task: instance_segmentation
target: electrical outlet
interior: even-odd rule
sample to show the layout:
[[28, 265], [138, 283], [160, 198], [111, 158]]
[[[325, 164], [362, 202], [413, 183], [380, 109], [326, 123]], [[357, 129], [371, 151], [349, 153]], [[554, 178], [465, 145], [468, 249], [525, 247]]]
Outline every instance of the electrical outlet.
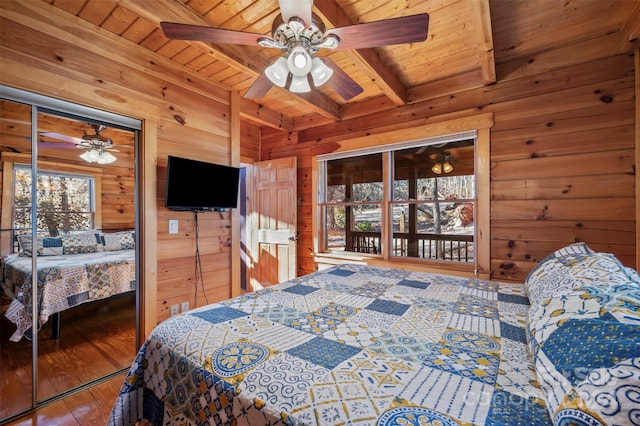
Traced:
[[189, 302], [187, 301], [183, 302], [182, 301], [181, 308], [181, 312], [184, 312], [189, 310]]
[[169, 234], [176, 234], [179, 232], [178, 229], [178, 220], [169, 220]]
[[179, 312], [179, 305], [175, 304], [170, 307], [170, 316], [173, 316], [178, 314]]

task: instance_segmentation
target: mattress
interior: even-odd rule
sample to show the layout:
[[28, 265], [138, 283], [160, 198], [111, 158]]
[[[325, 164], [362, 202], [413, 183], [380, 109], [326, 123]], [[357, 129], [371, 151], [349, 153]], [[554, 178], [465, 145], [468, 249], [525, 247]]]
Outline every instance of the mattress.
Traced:
[[[128, 250], [102, 251], [101, 252], [37, 257], [38, 289], [38, 325], [42, 325], [54, 314], [84, 303], [136, 290], [135, 249]], [[13, 299], [4, 315], [17, 326], [10, 340], [18, 341], [24, 336], [30, 337], [32, 325], [32, 258], [11, 254], [2, 259], [2, 286], [6, 294]]]
[[359, 265], [341, 265], [169, 318], [156, 327], [141, 348], [125, 380], [108, 422], [112, 425], [131, 425], [144, 418], [152, 424], [279, 425], [317, 424], [322, 425], [353, 424], [364, 425], [551, 424], [527, 348], [526, 323], [529, 304], [523, 285]]

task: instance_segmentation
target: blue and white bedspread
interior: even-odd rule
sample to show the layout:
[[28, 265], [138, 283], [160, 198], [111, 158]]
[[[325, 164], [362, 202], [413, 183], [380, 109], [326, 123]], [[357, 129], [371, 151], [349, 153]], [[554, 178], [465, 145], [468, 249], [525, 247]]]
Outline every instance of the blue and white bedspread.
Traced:
[[[135, 290], [136, 279], [135, 258], [135, 249], [51, 256], [37, 256], [38, 284], [38, 322], [40, 326], [46, 322], [51, 315], [84, 303]], [[18, 341], [25, 335], [30, 336], [32, 324], [32, 257], [21, 257], [17, 253], [4, 257], [2, 264], [2, 286], [6, 293], [13, 299], [4, 315], [16, 325], [17, 329], [11, 337], [10, 341]]]
[[320, 424], [397, 425], [542, 425], [551, 423], [528, 354], [525, 326], [529, 303], [522, 284], [511, 284], [367, 266], [342, 265], [173, 317], [158, 325], [141, 348], [124, 383], [109, 420], [109, 425], [132, 425], [142, 418], [153, 424], [276, 425]]
[[566, 426], [640, 425], [640, 277], [636, 271], [624, 266], [613, 254], [593, 252], [585, 243], [576, 243], [550, 254], [528, 276], [525, 287], [531, 302], [527, 330], [529, 345], [538, 379], [544, 394], [547, 407], [555, 425]]

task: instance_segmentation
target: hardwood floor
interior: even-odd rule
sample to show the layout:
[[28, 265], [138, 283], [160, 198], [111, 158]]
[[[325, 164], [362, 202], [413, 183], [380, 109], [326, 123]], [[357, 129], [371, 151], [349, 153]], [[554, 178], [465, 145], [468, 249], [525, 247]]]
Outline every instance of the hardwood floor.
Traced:
[[110, 380], [47, 405], [30, 414], [21, 417], [5, 424], [9, 426], [56, 425], [72, 426], [77, 425], [86, 426], [105, 425], [112, 407], [121, 387], [125, 374], [121, 374]]
[[[88, 382], [103, 377], [130, 366], [137, 351], [135, 319], [135, 295], [127, 295], [79, 306], [63, 312], [59, 339], [53, 339], [51, 320], [42, 326], [38, 342], [38, 400], [43, 401]], [[35, 412], [6, 424], [71, 425], [84, 425], [105, 424], [125, 375], [121, 374], [115, 378], [41, 407]], [[31, 406], [32, 390], [31, 386], [32, 372], [31, 363], [33, 343], [24, 338], [14, 343], [8, 340], [16, 327], [2, 315], [0, 323], [0, 419], [9, 417]]]

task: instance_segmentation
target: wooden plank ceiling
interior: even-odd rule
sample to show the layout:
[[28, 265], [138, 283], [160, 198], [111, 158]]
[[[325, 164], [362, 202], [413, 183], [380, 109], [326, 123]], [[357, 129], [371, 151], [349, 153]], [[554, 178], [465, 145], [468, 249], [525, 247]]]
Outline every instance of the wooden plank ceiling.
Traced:
[[[569, 0], [563, 1], [531, 0], [315, 0], [314, 10], [329, 28], [375, 21], [421, 13], [430, 13], [430, 22], [427, 40], [423, 42], [350, 51], [320, 51], [319, 55], [327, 55], [364, 89], [363, 93], [346, 102], [326, 85], [300, 96], [274, 86], [261, 100], [243, 100], [242, 110], [251, 118], [251, 111], [262, 109], [262, 124], [287, 130], [298, 130], [382, 110], [489, 85], [517, 74], [517, 62], [556, 46], [565, 46], [617, 33], [619, 42], [615, 47], [619, 53], [629, 52], [635, 47], [640, 31], [640, 2], [633, 0]], [[206, 77], [214, 83], [244, 94], [264, 69], [281, 55], [280, 50], [259, 47], [172, 40], [167, 39], [158, 25], [162, 20], [271, 35], [272, 22], [279, 13], [278, 0], [43, 0], [65, 11], [166, 57]], [[507, 69], [502, 76], [496, 69]], [[271, 121], [268, 116], [280, 117]]]

